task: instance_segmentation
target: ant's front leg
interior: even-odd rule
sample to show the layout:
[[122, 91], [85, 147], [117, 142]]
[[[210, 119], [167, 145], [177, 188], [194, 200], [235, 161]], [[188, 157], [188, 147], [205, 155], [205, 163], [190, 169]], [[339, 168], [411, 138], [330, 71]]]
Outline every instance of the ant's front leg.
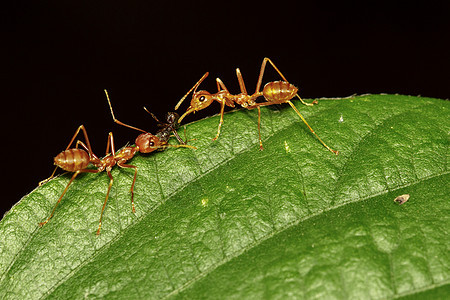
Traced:
[[[174, 136], [178, 141], [180, 144], [185, 145], [186, 145], [187, 139], [186, 142], [181, 138], [176, 130], [173, 130], [172, 132]], [[186, 132], [184, 132], [185, 136], [185, 140], [186, 138]]]
[[224, 113], [225, 103], [223, 100], [221, 103], [220, 101], [221, 107], [220, 116], [220, 120], [218, 128], [217, 135], [212, 139], [213, 141], [217, 140], [218, 136], [219, 137], [221, 129], [221, 127], [224, 121], [223, 120]]
[[[217, 102], [219, 102], [221, 106], [220, 115], [220, 119], [218, 127], [217, 135], [211, 140], [215, 141], [219, 137], [221, 129], [221, 127], [224, 121], [223, 116], [224, 118], [224, 111], [226, 99], [220, 99], [222, 100]], [[217, 88], [218, 88], [218, 92], [224, 91], [227, 93], [225, 94], [230, 94], [228, 90], [220, 78], [216, 78]], [[230, 105], [234, 107], [234, 105], [235, 104], [231, 103], [233, 105]]]

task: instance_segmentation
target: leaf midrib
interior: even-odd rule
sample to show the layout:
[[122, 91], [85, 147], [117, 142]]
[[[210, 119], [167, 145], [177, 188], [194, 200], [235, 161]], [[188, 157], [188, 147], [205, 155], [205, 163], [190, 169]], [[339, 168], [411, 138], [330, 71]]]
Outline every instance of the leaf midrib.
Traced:
[[431, 290], [450, 284], [450, 280], [447, 280], [439, 283], [435, 283], [425, 287], [421, 288], [414, 289], [410, 291], [402, 293], [396, 294], [394, 295], [393, 299], [397, 299], [405, 297], [410, 295], [414, 295], [414, 294], [423, 292]]

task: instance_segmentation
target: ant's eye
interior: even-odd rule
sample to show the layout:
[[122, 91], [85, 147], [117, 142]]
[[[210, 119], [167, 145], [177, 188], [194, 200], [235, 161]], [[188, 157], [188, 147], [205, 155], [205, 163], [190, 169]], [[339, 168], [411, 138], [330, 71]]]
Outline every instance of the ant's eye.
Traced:
[[203, 102], [204, 100], [205, 102], [206, 98], [205, 96], [201, 96], [199, 99], [199, 101]]

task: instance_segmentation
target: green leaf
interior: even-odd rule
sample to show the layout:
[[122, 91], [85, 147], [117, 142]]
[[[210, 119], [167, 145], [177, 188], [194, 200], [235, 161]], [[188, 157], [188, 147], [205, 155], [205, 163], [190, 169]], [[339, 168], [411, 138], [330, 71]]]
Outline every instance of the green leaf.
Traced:
[[[134, 170], [114, 168], [113, 173], [115, 180], [105, 212], [101, 236], [95, 234], [108, 183], [106, 174], [84, 174], [75, 180], [48, 224], [39, 229], [38, 223], [47, 217], [70, 178], [70, 174], [58, 177], [26, 196], [6, 214], [0, 223], [0, 298], [21, 299], [53, 298], [58, 299], [100, 298], [138, 299], [159, 298], [211, 299], [226, 298], [331, 298], [335, 299], [444, 298], [449, 294], [450, 258], [448, 254], [449, 240], [449, 177], [447, 163], [450, 127], [449, 118], [450, 102], [436, 99], [394, 95], [366, 95], [341, 99], [321, 99], [318, 106], [308, 107], [295, 103], [316, 133], [331, 147], [341, 152], [338, 157], [325, 149], [289, 106], [262, 108], [262, 131], [264, 151], [259, 151], [256, 110], [242, 110], [226, 114], [220, 138], [212, 143], [218, 124], [218, 115], [187, 125], [187, 135], [198, 149], [170, 149], [164, 152], [136, 156], [130, 163], [139, 167], [135, 191], [136, 214], [132, 214], [129, 191]], [[399, 205], [392, 200], [403, 194], [410, 194], [409, 202]]]

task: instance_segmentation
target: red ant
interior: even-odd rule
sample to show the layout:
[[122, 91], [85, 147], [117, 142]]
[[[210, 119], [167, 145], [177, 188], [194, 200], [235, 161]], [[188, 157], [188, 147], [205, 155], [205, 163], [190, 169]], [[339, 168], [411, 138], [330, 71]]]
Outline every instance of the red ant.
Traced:
[[[81, 173], [99, 173], [106, 170], [107, 174], [110, 179], [104, 203], [101, 212], [98, 229], [96, 235], [100, 234], [103, 213], [106, 205], [113, 182], [113, 178], [110, 170], [116, 165], [123, 168], [133, 168], [135, 172], [130, 191], [131, 193], [132, 212], [135, 213], [134, 198], [134, 187], [137, 175], [137, 167], [132, 165], [126, 164], [137, 152], [144, 153], [148, 153], [169, 147], [183, 147], [196, 149], [189, 145], [172, 145], [168, 144], [168, 139], [158, 137], [149, 133], [122, 123], [122, 125], [130, 127], [144, 132], [137, 137], [135, 141], [135, 146], [128, 146], [121, 148], [117, 153], [115, 149], [112, 131], [109, 133], [108, 138], [105, 157], [99, 159], [93, 152], [88, 137], [86, 129], [83, 125], [79, 126], [66, 149], [55, 157], [54, 160], [56, 167], [51, 176], [38, 184], [41, 185], [54, 177], [57, 168], [59, 167], [66, 171], [74, 173], [68, 184], [59, 198], [50, 215], [47, 219], [39, 224], [39, 226], [45, 225], [52, 217], [57, 207], [73, 181]], [[75, 148], [70, 148], [81, 129], [83, 132], [86, 144], [79, 140], [77, 140]], [[171, 135], [160, 130], [161, 136]], [[90, 169], [86, 167], [91, 164], [97, 169]], [[166, 130], [171, 130], [172, 126], [165, 126]], [[78, 149], [80, 144], [84, 149]], [[109, 98], [105, 89], [109, 104]], [[114, 120], [121, 123], [115, 119], [113, 114]]]
[[[245, 108], [249, 109], [258, 108], [258, 127], [260, 150], [263, 149], [260, 130], [260, 123], [261, 115], [260, 106], [264, 106], [276, 104], [288, 103], [295, 111], [310, 130], [327, 149], [337, 155], [339, 152], [332, 149], [324, 143], [309, 125], [294, 105], [290, 100], [295, 97], [299, 98], [301, 102], [305, 105], [311, 106], [318, 102], [308, 103], [304, 102], [298, 94], [298, 88], [288, 82], [287, 80], [270, 59], [266, 57], [262, 63], [255, 93], [250, 96], [247, 92], [242, 75], [238, 67], [236, 71], [241, 93], [236, 95], [231, 94], [220, 79], [216, 78], [218, 92], [214, 94], [204, 90], [197, 91], [198, 87], [209, 74], [207, 71], [201, 78], [187, 93], [178, 103], [174, 109], [178, 109], [181, 104], [189, 94], [193, 91], [192, 99], [189, 107], [185, 113], [177, 120], [181, 122], [183, 118], [189, 114], [203, 109], [209, 106], [214, 100], [221, 104], [220, 119], [217, 134], [213, 140], [215, 140], [219, 137], [221, 127], [223, 123], [224, 110], [225, 106], [235, 107], [235, 103], [240, 105]], [[275, 81], [267, 83], [264, 87], [262, 91], [260, 91], [263, 76], [267, 61], [268, 61], [281, 77], [284, 81]], [[256, 99], [263, 95], [266, 102], [257, 103]]]

